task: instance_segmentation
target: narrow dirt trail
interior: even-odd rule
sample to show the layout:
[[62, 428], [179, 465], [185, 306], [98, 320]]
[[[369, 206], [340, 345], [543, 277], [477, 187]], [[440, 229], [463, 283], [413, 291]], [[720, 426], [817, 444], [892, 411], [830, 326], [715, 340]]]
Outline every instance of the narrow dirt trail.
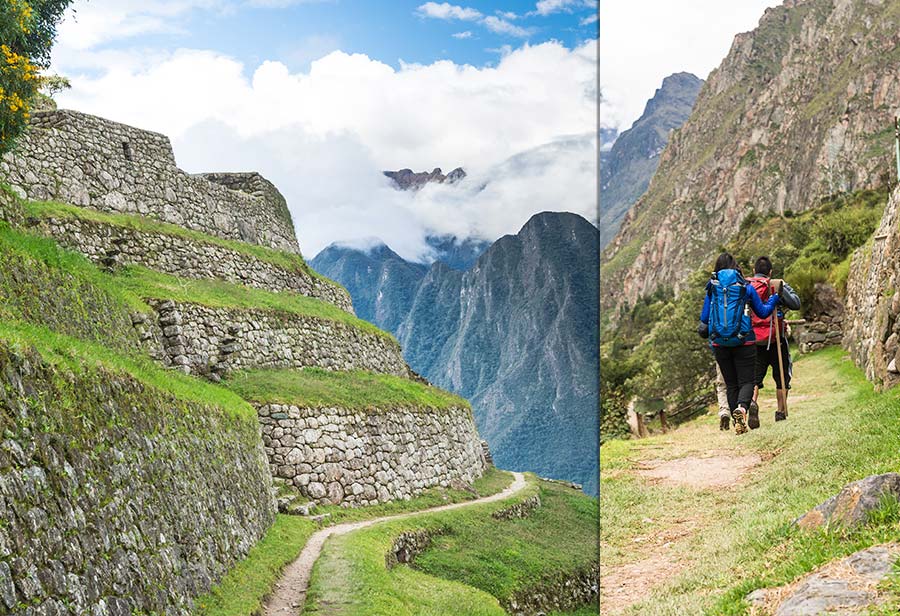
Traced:
[[319, 530], [310, 537], [298, 558], [287, 566], [276, 584], [272, 594], [263, 607], [263, 616], [295, 616], [301, 613], [308, 588], [312, 569], [327, 539], [335, 535], [343, 535], [381, 523], [398, 520], [502, 500], [514, 495], [526, 487], [526, 482], [523, 473], [513, 472], [514, 480], [510, 486], [496, 494], [470, 501], [446, 505], [418, 511], [377, 518], [369, 520], [339, 524]]
[[760, 393], [761, 428], [744, 435], [719, 430], [713, 406], [706, 417], [681, 425], [675, 430], [646, 439], [620, 442], [601, 454], [601, 492], [605, 492], [607, 507], [601, 509], [601, 615], [640, 614], [644, 616], [703, 613], [709, 606], [709, 595], [728, 587], [743, 575], [741, 558], [753, 557], [757, 567], [767, 567], [778, 560], [777, 548], [763, 556], [746, 546], [765, 536], [766, 529], [789, 520], [800, 512], [781, 506], [786, 497], [772, 495], [803, 488], [818, 479], [816, 463], [827, 471], [834, 467], [814, 454], [812, 443], [832, 441], [838, 429], [853, 425], [851, 420], [838, 421], [832, 409], [845, 409], [858, 388], [840, 370], [843, 359], [827, 355], [802, 357], [794, 364], [801, 370], [790, 399], [790, 419], [785, 422], [774, 423], [775, 393], [769, 385]]

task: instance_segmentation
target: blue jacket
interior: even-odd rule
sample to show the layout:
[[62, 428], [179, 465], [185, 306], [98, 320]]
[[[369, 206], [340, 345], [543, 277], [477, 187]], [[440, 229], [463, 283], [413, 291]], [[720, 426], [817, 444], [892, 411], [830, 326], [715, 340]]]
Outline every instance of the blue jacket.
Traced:
[[[777, 293], [773, 293], [766, 302], [762, 301], [755, 289], [750, 283], [746, 284], [746, 294], [747, 300], [755, 314], [761, 318], [765, 318], [769, 317], [778, 304], [780, 298]], [[710, 297], [708, 293], [705, 297], [703, 306], [700, 317], [700, 321], [704, 324], [708, 324], [710, 309]], [[751, 332], [744, 344], [754, 344], [757, 340], [751, 328]]]

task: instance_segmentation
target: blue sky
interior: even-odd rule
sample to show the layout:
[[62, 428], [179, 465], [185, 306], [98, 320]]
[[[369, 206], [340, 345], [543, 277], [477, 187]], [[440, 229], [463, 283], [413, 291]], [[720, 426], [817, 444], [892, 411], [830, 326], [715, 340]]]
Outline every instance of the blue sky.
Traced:
[[[307, 70], [311, 61], [337, 49], [350, 53], [362, 53], [398, 68], [401, 62], [429, 64], [440, 59], [478, 66], [495, 64], [502, 52], [526, 42], [533, 44], [553, 40], [571, 48], [597, 38], [596, 0], [504, 0], [465, 2], [461, 4], [399, 0], [299, 0], [151, 0], [128, 7], [129, 2], [110, 3], [99, 0], [81, 0], [75, 4], [76, 17], [67, 19], [66, 33], [108, 27], [107, 37], [93, 49], [152, 48], [173, 49], [183, 47], [218, 50], [252, 66], [266, 60], [279, 60], [293, 70]], [[103, 12], [111, 14], [109, 20], [93, 22], [95, 14]], [[116, 13], [126, 13], [118, 23]]]
[[[232, 13], [212, 17], [196, 12], [190, 20], [191, 44], [211, 48], [221, 47], [224, 40], [230, 52], [250, 63], [264, 59], [280, 59], [295, 71], [307, 68], [309, 61], [326, 52], [338, 49], [352, 53], [363, 53], [397, 67], [400, 62], [429, 64], [440, 59], [450, 59], [457, 63], [480, 65], [497, 62], [499, 49], [506, 45], [519, 45], [524, 39], [533, 43], [556, 39], [570, 48], [596, 36], [596, 23], [581, 25], [580, 21], [594, 14], [595, 9], [583, 5], [573, 12], [561, 11], [546, 15], [526, 15], [524, 9], [535, 10], [520, 1], [471, 2], [456, 6], [475, 9], [484, 16], [493, 16], [533, 33], [521, 36], [493, 32], [476, 20], [442, 19], [424, 17], [417, 9], [422, 3], [403, 1], [340, 0], [335, 2], [308, 3], [281, 9], [240, 8]], [[520, 17], [514, 19], [499, 17], [499, 13], [514, 13]]]

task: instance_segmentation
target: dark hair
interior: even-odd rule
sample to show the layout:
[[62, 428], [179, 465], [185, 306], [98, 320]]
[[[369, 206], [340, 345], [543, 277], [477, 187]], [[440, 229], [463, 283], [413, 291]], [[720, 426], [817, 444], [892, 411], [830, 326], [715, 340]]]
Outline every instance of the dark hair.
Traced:
[[761, 274], [767, 276], [771, 274], [773, 268], [771, 260], [765, 256], [761, 256], [756, 260], [754, 269], [756, 274]]
[[724, 269], [738, 269], [737, 262], [731, 254], [727, 252], [722, 252], [719, 256], [716, 261], [715, 266], [715, 272], [718, 272]]

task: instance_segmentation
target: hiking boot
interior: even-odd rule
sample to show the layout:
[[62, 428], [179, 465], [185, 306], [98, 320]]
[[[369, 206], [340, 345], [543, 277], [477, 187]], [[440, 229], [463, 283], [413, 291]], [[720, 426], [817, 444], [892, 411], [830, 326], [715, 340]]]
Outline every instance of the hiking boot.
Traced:
[[749, 412], [748, 425], [751, 430], [756, 429], [760, 427], [759, 414], [759, 408], [757, 403], [754, 400], [750, 405]]
[[730, 428], [730, 416], [726, 413], [719, 413], [720, 425], [719, 423], [720, 431], [728, 431]]
[[732, 414], [735, 430], [735, 434], [739, 435], [748, 432], [747, 421], [747, 414], [745, 409], [739, 406], [734, 410]]
[[782, 421], [787, 419], [787, 417], [785, 413], [776, 410], [775, 415], [775, 421], [777, 422]]

